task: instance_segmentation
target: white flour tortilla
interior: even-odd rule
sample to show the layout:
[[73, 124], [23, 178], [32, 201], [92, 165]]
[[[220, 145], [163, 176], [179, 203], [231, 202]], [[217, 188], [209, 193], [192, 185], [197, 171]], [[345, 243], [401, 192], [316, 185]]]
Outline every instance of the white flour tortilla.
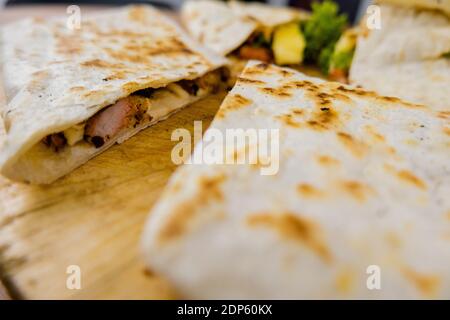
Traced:
[[226, 3], [215, 0], [189, 0], [184, 3], [181, 12], [182, 19], [184, 24], [192, 36], [205, 46], [222, 55], [226, 55], [236, 49], [246, 41], [249, 37], [259, 26], [272, 27], [298, 19], [304, 18], [307, 14], [304, 12], [289, 8], [277, 7], [254, 3], [249, 4], [233, 1]]
[[[0, 56], [2, 82], [5, 87], [7, 104], [1, 108], [7, 135], [0, 156], [0, 170], [5, 176], [18, 180], [36, 183], [49, 183], [74, 169], [111, 145], [98, 149], [90, 145], [76, 145], [59, 153], [42, 146], [41, 139], [49, 134], [62, 131], [89, 118], [101, 109], [139, 89], [151, 87], [157, 88], [182, 79], [194, 79], [224, 64], [223, 59], [203, 49], [191, 40], [174, 22], [150, 6], [130, 6], [111, 10], [83, 18], [80, 30], [72, 30], [66, 27], [66, 18], [57, 18], [48, 20], [28, 19], [5, 26], [1, 31]], [[146, 126], [162, 119], [157, 118]], [[167, 110], [166, 115], [175, 110]]]
[[450, 110], [450, 58], [442, 57], [446, 53], [450, 53], [450, 18], [438, 12], [426, 11], [387, 5], [381, 5], [381, 19], [382, 25], [380, 30], [367, 30], [358, 38], [356, 50], [352, 64], [349, 77], [352, 84], [376, 91], [381, 94], [396, 96], [411, 102], [423, 104], [437, 110]]
[[377, 0], [377, 3], [384, 4], [391, 4], [408, 7], [413, 7], [417, 8], [434, 10], [438, 10], [447, 14], [450, 15], [450, 0]]
[[[168, 278], [182, 297], [207, 299], [390, 298], [450, 298], [450, 162], [449, 112], [437, 112], [425, 107], [404, 102], [396, 98], [379, 96], [375, 93], [309, 77], [290, 69], [250, 62], [222, 105], [210, 128], [222, 131], [233, 128], [276, 128], [280, 130], [280, 170], [275, 176], [261, 176], [259, 165], [185, 165], [175, 173], [162, 197], [151, 212], [142, 240], [146, 262], [151, 270]], [[366, 284], [369, 276], [381, 269], [381, 290], [369, 290]], [[197, 145], [193, 158], [200, 151]]]

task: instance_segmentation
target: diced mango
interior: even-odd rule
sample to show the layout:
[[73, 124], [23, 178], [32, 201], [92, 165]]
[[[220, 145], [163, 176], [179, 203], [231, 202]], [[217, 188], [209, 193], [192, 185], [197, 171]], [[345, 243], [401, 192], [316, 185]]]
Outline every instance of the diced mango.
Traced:
[[303, 55], [305, 47], [305, 40], [303, 35], [297, 22], [294, 22], [286, 24], [277, 27], [274, 32], [273, 36], [272, 49], [274, 55], [275, 63], [279, 65], [301, 64], [303, 60]]
[[350, 51], [354, 49], [356, 45], [357, 34], [356, 33], [353, 29], [349, 29], [344, 32], [336, 44], [335, 48], [335, 52], [342, 52], [346, 51], [346, 52]]

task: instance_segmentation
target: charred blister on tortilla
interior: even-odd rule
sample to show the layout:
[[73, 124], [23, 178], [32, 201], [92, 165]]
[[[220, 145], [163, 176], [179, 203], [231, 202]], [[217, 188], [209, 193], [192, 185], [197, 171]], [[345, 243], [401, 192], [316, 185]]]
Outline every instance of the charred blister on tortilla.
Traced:
[[61, 150], [68, 145], [70, 146], [83, 141], [92, 145], [96, 148], [100, 148], [106, 143], [117, 136], [126, 129], [132, 129], [142, 124], [152, 121], [153, 117], [149, 113], [156, 107], [160, 107], [173, 102], [173, 96], [182, 102], [187, 101], [192, 102], [209, 94], [214, 93], [221, 89], [222, 85], [227, 82], [229, 75], [229, 71], [225, 68], [219, 68], [193, 80], [182, 80], [168, 85], [162, 88], [146, 88], [133, 92], [130, 96], [120, 99], [115, 103], [104, 108], [99, 111], [87, 120], [61, 132], [48, 135], [42, 140], [45, 145], [51, 148], [56, 152]]

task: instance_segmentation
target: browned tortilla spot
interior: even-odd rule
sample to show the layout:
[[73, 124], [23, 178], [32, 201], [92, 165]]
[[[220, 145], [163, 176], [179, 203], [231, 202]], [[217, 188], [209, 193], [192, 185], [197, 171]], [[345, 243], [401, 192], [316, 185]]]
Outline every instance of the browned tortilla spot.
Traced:
[[314, 110], [308, 122], [307, 122], [309, 126], [313, 129], [320, 130], [325, 129], [329, 129], [333, 127], [336, 128], [339, 123], [339, 114], [335, 110], [330, 107], [319, 107], [318, 109]]
[[441, 111], [439, 112], [438, 113], [438, 118], [445, 119], [446, 119], [450, 118], [450, 111]]
[[125, 71], [117, 71], [102, 79], [104, 81], [109, 81], [114, 80], [125, 79], [127, 75], [127, 72]]
[[448, 127], [444, 127], [443, 131], [445, 134], [450, 136], [450, 128]]
[[277, 232], [282, 238], [298, 242], [317, 254], [324, 262], [329, 263], [332, 261], [332, 256], [324, 241], [322, 233], [319, 227], [312, 221], [304, 217], [299, 217], [292, 213], [287, 212], [282, 214], [254, 214], [247, 217], [247, 224], [252, 227], [265, 227]]
[[260, 63], [254, 66], [255, 69], [265, 70], [269, 68], [270, 66], [269, 64], [265, 63]]
[[70, 88], [70, 91], [75, 92], [82, 91], [86, 90], [86, 88], [82, 86], [77, 86]]
[[385, 140], [384, 136], [377, 132], [374, 127], [370, 125], [366, 125], [365, 128], [366, 132], [370, 135], [373, 140], [377, 142], [384, 142]]
[[343, 102], [347, 103], [351, 103], [354, 101], [351, 98], [346, 95], [338, 93], [333, 93], [333, 99], [337, 100], [341, 100]]
[[347, 147], [352, 154], [357, 157], [362, 157], [366, 154], [367, 148], [367, 146], [361, 142], [360, 142], [356, 140], [349, 134], [342, 132], [338, 132], [337, 135], [339, 141], [346, 147]]
[[[129, 39], [128, 41], [130, 42], [145, 39], [145, 37], [149, 37], [147, 33], [131, 31], [131, 30], [110, 29], [107, 31], [101, 31], [95, 28], [93, 28], [93, 30], [99, 37], [104, 38], [110, 37], [115, 38], [124, 38]], [[83, 23], [83, 28], [85, 25], [85, 23]]]
[[371, 190], [370, 186], [366, 186], [361, 183], [357, 181], [343, 181], [341, 185], [342, 185], [344, 191], [346, 192], [356, 199], [356, 200], [363, 201], [366, 199], [367, 195]]
[[255, 75], [262, 74], [270, 67], [269, 64], [265, 63], [260, 63], [256, 65], [245, 69], [244, 73], [243, 74], [244, 76], [249, 75]]
[[220, 186], [223, 181], [225, 181], [225, 175], [216, 175], [218, 176], [210, 177], [205, 177], [201, 178], [199, 183], [200, 187], [200, 192], [206, 195], [207, 194], [208, 195], [208, 199], [206, 200], [213, 199], [217, 201], [223, 200], [223, 195], [221, 191]]
[[281, 98], [288, 98], [292, 96], [293, 95], [284, 88], [277, 88], [265, 87], [263, 88], [259, 88], [262, 92], [268, 94]]
[[304, 114], [304, 110], [299, 108], [294, 108], [290, 110], [292, 115], [296, 116], [300, 116]]
[[125, 65], [120, 63], [111, 63], [98, 59], [94, 59], [92, 60], [86, 61], [81, 63], [82, 66], [89, 67], [105, 68], [110, 69], [118, 69], [125, 68]]
[[422, 180], [417, 177], [412, 173], [406, 170], [402, 170], [398, 172], [398, 177], [404, 181], [408, 182], [408, 183], [412, 184], [421, 189], [426, 189], [426, 185], [425, 184]]
[[309, 120], [311, 121], [307, 121], [307, 123], [308, 127], [314, 130], [326, 130], [328, 129], [327, 126], [326, 126], [319, 122], [314, 120]]
[[83, 97], [88, 97], [92, 99], [98, 98], [104, 96], [104, 92], [102, 91], [96, 90], [92, 90], [94, 91], [89, 91], [84, 94], [83, 93]]
[[389, 102], [398, 103], [402, 101], [399, 98], [387, 96], [383, 96], [385, 97], [381, 97], [379, 98]]
[[122, 87], [125, 91], [129, 92], [133, 92], [142, 89], [140, 84], [136, 82], [132, 81], [132, 82], [125, 83]]
[[75, 34], [68, 35], [64, 35], [56, 34], [55, 37], [56, 41], [55, 48], [56, 52], [63, 55], [71, 55], [80, 54], [83, 50], [83, 43], [79, 37]]
[[311, 185], [307, 184], [299, 184], [297, 187], [297, 191], [304, 197], [319, 197], [323, 195], [322, 191]]
[[401, 247], [402, 246], [402, 242], [400, 238], [396, 234], [392, 232], [388, 232], [386, 235], [386, 240], [392, 248], [397, 249]]
[[162, 55], [176, 55], [180, 54], [185, 55], [194, 55], [194, 53], [181, 41], [175, 38], [168, 38], [163, 41], [151, 42], [143, 42], [135, 43], [130, 41], [121, 48], [121, 50], [106, 48], [105, 50], [109, 56], [120, 61], [129, 61], [135, 63], [150, 63], [149, 59], [153, 56]]
[[348, 269], [346, 269], [339, 272], [336, 277], [335, 284], [336, 282], [336, 287], [338, 291], [344, 294], [346, 294], [350, 293], [354, 285], [354, 278], [353, 274], [355, 274]]
[[295, 120], [291, 114], [286, 114], [282, 115], [279, 115], [274, 118], [281, 120], [279, 121], [281, 121], [286, 125], [290, 127], [296, 128], [300, 128], [301, 126], [301, 124]]
[[287, 70], [281, 69], [280, 69], [279, 73], [284, 77], [288, 77], [293, 75], [294, 73]]
[[340, 162], [336, 159], [330, 156], [325, 155], [321, 155], [317, 157], [317, 162], [318, 160], [319, 164], [326, 166], [332, 166], [340, 164], [338, 163]]
[[254, 84], [257, 85], [264, 85], [265, 83], [265, 82], [260, 80], [248, 78], [242, 77], [238, 77], [238, 83]]
[[360, 96], [375, 97], [379, 97], [376, 93], [372, 91], [368, 91], [356, 88], [357, 89], [347, 88], [341, 85], [337, 87], [337, 90], [343, 92]]
[[230, 111], [237, 110], [246, 106], [252, 105], [253, 101], [239, 94], [235, 94], [233, 95], [229, 95], [225, 100], [223, 104], [217, 114], [217, 117], [222, 118]]
[[[165, 223], [162, 227], [158, 237], [159, 243], [164, 243], [181, 237], [186, 231], [190, 222], [195, 219], [195, 214], [203, 207], [214, 201], [216, 202], [223, 200], [223, 194], [220, 185], [226, 179], [225, 175], [221, 174], [220, 175], [209, 177], [202, 177], [198, 182], [198, 190], [196, 195], [188, 200], [182, 202], [175, 207]], [[220, 213], [219, 217], [223, 218], [223, 213]]]
[[319, 87], [315, 84], [310, 81], [306, 80], [302, 81], [294, 81], [289, 83], [297, 88], [305, 88], [305, 89], [314, 91], [319, 90]]
[[407, 267], [403, 267], [402, 271], [405, 277], [420, 291], [423, 296], [428, 298], [432, 297], [436, 295], [439, 289], [440, 281], [440, 277], [435, 275], [428, 275], [421, 273], [415, 271]]
[[385, 102], [397, 104], [402, 104], [403, 107], [414, 108], [426, 108], [425, 106], [418, 104], [409, 103], [400, 99], [396, 97], [384, 96], [378, 96], [378, 100], [379, 99]]
[[356, 89], [348, 88], [345, 87], [341, 85], [336, 88], [336, 89], [341, 92], [345, 92], [345, 93], [363, 97], [371, 98], [376, 100], [380, 100], [384, 102], [395, 104], [401, 104], [403, 108], [404, 107], [413, 108], [426, 108], [425, 106], [417, 104], [409, 103], [400, 99], [396, 97], [385, 96], [381, 96], [376, 93], [373, 91], [369, 91], [357, 88]]
[[146, 17], [145, 10], [143, 6], [136, 6], [131, 8], [128, 15], [129, 15], [129, 20], [131, 21], [143, 23], [146, 22]]
[[445, 215], [448, 221], [449, 220], [450, 222], [450, 209]]

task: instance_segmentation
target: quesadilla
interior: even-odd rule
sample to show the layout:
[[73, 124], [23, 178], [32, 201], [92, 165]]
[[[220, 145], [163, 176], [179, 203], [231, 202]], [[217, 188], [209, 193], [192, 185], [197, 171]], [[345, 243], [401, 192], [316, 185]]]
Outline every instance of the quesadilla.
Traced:
[[[274, 27], [293, 21], [302, 19], [308, 15], [304, 12], [282, 7], [272, 7], [267, 5], [255, 3], [247, 4], [236, 1], [224, 2], [213, 0], [192, 0], [184, 2], [181, 12], [181, 16], [184, 23], [190, 33], [203, 44], [220, 54], [226, 55], [237, 49], [247, 41], [253, 40], [261, 35], [269, 34]], [[259, 53], [263, 59], [267, 52]]]
[[[196, 146], [192, 158], [202, 156], [201, 152], [217, 143], [227, 146], [235, 142], [225, 139], [223, 144], [216, 140], [205, 141], [211, 131], [220, 132], [225, 137], [227, 130], [279, 129], [279, 171], [273, 175], [262, 175], [260, 170], [272, 161], [265, 161], [264, 152], [253, 164], [246, 160], [244, 164], [207, 164], [183, 165], [172, 177], [162, 197], [152, 210], [144, 232], [142, 243], [147, 265], [152, 271], [163, 275], [175, 286], [181, 297], [217, 299], [381, 298], [450, 298], [450, 188], [450, 114], [357, 88], [306, 76], [291, 69], [250, 61], [232, 90], [222, 104], [202, 143]], [[259, 139], [256, 144], [248, 143], [235, 150], [231, 158], [239, 158], [254, 149], [264, 148], [265, 139]]]
[[377, 0], [377, 3], [383, 3], [414, 8], [414, 7], [422, 9], [437, 10], [442, 12], [450, 16], [450, 0]]
[[[309, 16], [306, 12], [284, 7], [275, 7], [257, 3], [242, 3], [238, 1], [223, 2], [214, 0], [191, 0], [184, 3], [181, 13], [184, 24], [192, 36], [209, 48], [220, 54], [229, 56], [237, 70], [241, 71], [248, 59], [254, 59], [269, 62], [275, 59], [280, 64], [301, 64], [305, 42], [298, 22], [305, 19]], [[276, 31], [279, 35], [272, 46], [271, 39]], [[239, 59], [246, 60], [242, 63]]]
[[[400, 1], [380, 1], [381, 29], [368, 29], [364, 18], [361, 27], [366, 29], [358, 38], [349, 78], [351, 83], [377, 92], [384, 95], [393, 95], [414, 103], [424, 104], [437, 110], [450, 110], [450, 17], [441, 12], [386, 4], [382, 2], [402, 2]], [[415, 1], [414, 4], [424, 4], [438, 3], [434, 1]], [[444, 1], [439, 3], [444, 7], [450, 4]]]
[[0, 156], [0, 167], [2, 174], [12, 179], [34, 183], [49, 183], [66, 174], [117, 142], [122, 142], [146, 127], [164, 119], [173, 112], [216, 90], [226, 75], [220, 68], [226, 61], [222, 58], [204, 49], [190, 39], [178, 25], [152, 7], [146, 6], [129, 6], [90, 16], [82, 20], [80, 30], [66, 27], [66, 19], [58, 18], [48, 20], [28, 19], [5, 26], [1, 31], [1, 45], [0, 50], [2, 78], [8, 102], [1, 109], [7, 134]]

